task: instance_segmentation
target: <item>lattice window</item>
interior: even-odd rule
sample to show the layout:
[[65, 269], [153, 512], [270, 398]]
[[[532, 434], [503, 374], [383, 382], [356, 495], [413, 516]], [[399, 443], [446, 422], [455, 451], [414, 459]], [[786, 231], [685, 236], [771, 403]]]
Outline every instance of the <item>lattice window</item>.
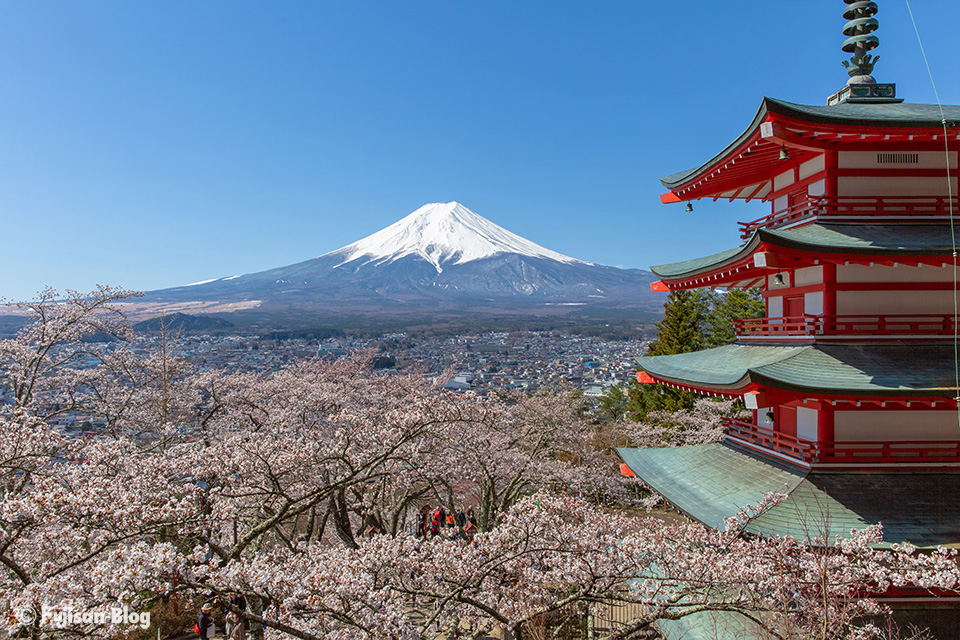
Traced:
[[882, 152], [877, 154], [877, 164], [919, 164], [919, 153], [894, 152]]

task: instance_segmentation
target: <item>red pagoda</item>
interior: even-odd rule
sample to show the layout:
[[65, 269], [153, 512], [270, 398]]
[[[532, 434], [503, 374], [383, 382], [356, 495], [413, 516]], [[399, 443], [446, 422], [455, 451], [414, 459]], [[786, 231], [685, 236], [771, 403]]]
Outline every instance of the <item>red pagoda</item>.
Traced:
[[712, 526], [771, 491], [784, 491], [790, 497], [753, 522], [754, 532], [796, 536], [849, 534], [849, 530], [882, 522], [886, 543], [909, 542], [919, 547], [960, 544], [960, 414], [958, 410], [956, 229], [960, 107], [905, 103], [896, 97], [895, 85], [876, 83], [871, 75], [875, 59], [867, 53], [877, 45], [876, 3], [845, 0], [849, 83], [819, 107], [765, 98], [748, 128], [737, 139], [699, 167], [663, 178], [665, 204], [706, 198], [770, 202], [769, 215], [739, 224], [743, 245], [711, 256], [651, 268], [660, 279], [653, 288], [672, 291], [705, 287], [759, 288], [766, 302], [766, 317], [737, 321], [737, 343], [693, 353], [639, 358], [639, 380], [713, 396], [742, 398], [753, 414], [751, 420], [728, 420], [724, 442], [671, 449], [620, 449], [628, 470], [690, 517]]

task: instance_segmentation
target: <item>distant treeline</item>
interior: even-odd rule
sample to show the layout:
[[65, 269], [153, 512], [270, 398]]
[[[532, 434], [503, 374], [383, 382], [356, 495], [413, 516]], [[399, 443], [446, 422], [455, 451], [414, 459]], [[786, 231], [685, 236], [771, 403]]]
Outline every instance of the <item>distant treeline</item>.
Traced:
[[[258, 335], [276, 340], [299, 339], [324, 340], [341, 338], [374, 339], [385, 333], [405, 333], [412, 338], [439, 338], [493, 331], [557, 332], [566, 335], [592, 337], [607, 340], [651, 339], [656, 334], [655, 324], [663, 315], [633, 310], [597, 309], [583, 311], [577, 315], [547, 316], [459, 314], [449, 313], [433, 317], [425, 316], [398, 317], [357, 315], [338, 317], [272, 317], [261, 314], [209, 314], [193, 316], [177, 313], [163, 319], [155, 318], [137, 323], [133, 328], [142, 333], [158, 332], [162, 326], [179, 335]], [[21, 316], [0, 316], [0, 339], [14, 336], [27, 320]]]

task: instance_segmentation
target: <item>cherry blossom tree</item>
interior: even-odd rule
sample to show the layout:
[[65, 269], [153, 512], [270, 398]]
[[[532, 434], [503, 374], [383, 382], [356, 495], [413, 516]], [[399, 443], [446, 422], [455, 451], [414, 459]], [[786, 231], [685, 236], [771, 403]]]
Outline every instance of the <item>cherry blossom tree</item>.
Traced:
[[44, 603], [77, 603], [77, 607], [94, 608], [122, 601], [141, 606], [140, 594], [162, 592], [167, 571], [177, 574], [176, 566], [166, 561], [178, 556], [170, 540], [188, 540], [201, 525], [198, 489], [186, 479], [193, 462], [183, 455], [144, 454], [139, 448], [123, 441], [97, 442], [63, 438], [42, 421], [19, 410], [11, 419], [0, 419], [0, 473], [5, 490], [0, 502], [0, 598], [12, 603], [15, 611], [39, 611]]
[[[74, 378], [74, 370], [66, 365], [78, 357], [96, 358], [100, 355], [82, 342], [83, 337], [99, 333], [106, 337], [129, 337], [130, 329], [117, 301], [141, 294], [137, 292], [106, 286], [99, 286], [95, 291], [85, 295], [69, 289], [63, 296], [51, 288], [44, 289], [35, 301], [17, 303], [17, 307], [28, 313], [31, 321], [13, 338], [0, 341], [0, 363], [6, 383], [12, 390], [16, 408], [47, 416], [75, 408], [76, 404], [73, 394], [77, 387]], [[42, 407], [36, 400], [44, 395], [46, 402]]]
[[315, 541], [227, 565], [210, 572], [204, 584], [224, 593], [236, 590], [271, 604], [256, 619], [272, 630], [271, 637], [326, 638], [429, 638], [439, 629], [457, 628], [472, 638], [499, 625], [520, 637], [527, 626], [550, 613], [598, 605], [627, 607], [631, 616], [599, 638], [631, 638], [658, 622], [719, 610], [740, 615], [773, 638], [810, 638], [869, 637], [878, 630], [857, 624], [857, 616], [880, 611], [871, 596], [905, 583], [928, 588], [956, 588], [959, 576], [954, 551], [920, 555], [910, 548], [875, 549], [880, 533], [875, 527], [835, 541], [829, 550], [786, 537], [760, 538], [744, 534], [747, 522], [783, 497], [771, 495], [759, 508], [738, 513], [721, 532], [697, 524], [611, 514], [578, 498], [540, 493], [522, 499], [506, 512], [492, 531], [478, 535], [473, 542], [381, 536], [361, 540], [356, 548], [323, 545]]
[[675, 447], [710, 443], [720, 441], [724, 434], [723, 418], [737, 413], [737, 403], [733, 400], [724, 400], [709, 398], [698, 398], [691, 409], [683, 409], [675, 412], [653, 411], [640, 421], [621, 420], [618, 426], [628, 446], [646, 448]]
[[[127, 336], [114, 304], [122, 292], [102, 287], [88, 297], [71, 294], [64, 302], [51, 292], [34, 308], [38, 322], [0, 345], [0, 371], [17, 398], [11, 413], [0, 418], [0, 594], [15, 614], [47, 607], [96, 613], [119, 603], [147, 610], [166, 597], [218, 598], [239, 591], [251, 604], [244, 617], [263, 625], [269, 638], [337, 639], [426, 638], [454, 628], [472, 637], [499, 626], [519, 637], [547, 618], [600, 606], [622, 606], [631, 614], [606, 637], [631, 638], [659, 622], [718, 611], [739, 615], [774, 638], [867, 637], [877, 631], [856, 621], [881, 609], [871, 597], [895, 586], [941, 591], [959, 588], [956, 558], [952, 551], [920, 553], [909, 547], [877, 548], [881, 533], [877, 527], [836, 539], [759, 538], [745, 533], [749, 521], [782, 498], [772, 495], [754, 509], [737, 513], [721, 532], [692, 522], [633, 517], [599, 503], [624, 496], [614, 460], [596, 426], [583, 420], [571, 394], [497, 397], [447, 393], [422, 374], [376, 375], [367, 353], [336, 361], [303, 361], [263, 375], [197, 371], [171, 349], [142, 353], [121, 343], [96, 351], [97, 368], [71, 368], [71, 358], [87, 352], [78, 339], [91, 328]], [[701, 401], [694, 410], [635, 427], [629, 437], [644, 446], [709, 441], [730, 404]], [[409, 511], [428, 501], [455, 510], [467, 502], [476, 505], [482, 531], [472, 540], [409, 536], [402, 524]], [[44, 419], [67, 406], [105, 414], [110, 429], [96, 438], [65, 438]], [[66, 636], [113, 637], [125, 630], [112, 623], [89, 623], [57, 631]], [[10, 632], [40, 637], [43, 621], [10, 614], [3, 622]]]

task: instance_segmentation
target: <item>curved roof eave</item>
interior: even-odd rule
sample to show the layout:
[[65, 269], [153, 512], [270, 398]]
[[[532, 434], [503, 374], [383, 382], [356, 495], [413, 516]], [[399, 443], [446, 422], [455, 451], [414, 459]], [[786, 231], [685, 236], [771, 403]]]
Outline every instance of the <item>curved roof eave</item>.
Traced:
[[644, 356], [637, 359], [638, 365], [645, 371], [659, 379], [678, 384], [705, 388], [730, 390], [743, 388], [751, 383], [751, 372], [753, 368], [791, 358], [810, 348], [808, 345], [798, 346], [783, 346], [730, 344], [710, 349], [687, 353], [659, 356]]
[[820, 395], [854, 395], [864, 397], [952, 397], [956, 395], [947, 366], [953, 360], [952, 348], [947, 344], [915, 344], [902, 343], [807, 345], [795, 346], [734, 344], [696, 352], [663, 356], [648, 356], [637, 359], [639, 366], [650, 375], [669, 383], [706, 389], [726, 390], [741, 389], [754, 385], [801, 394]]
[[771, 99], [764, 97], [756, 114], [747, 129], [737, 138], [720, 152], [703, 164], [695, 168], [669, 175], [660, 179], [662, 185], [668, 189], [681, 185], [716, 163], [731, 151], [745, 142], [756, 132], [768, 113], [767, 106]]
[[750, 255], [760, 244], [760, 235], [755, 232], [748, 242], [739, 247], [696, 259], [675, 263], [653, 266], [649, 268], [654, 274], [663, 279], [674, 280], [693, 276], [712, 271], [725, 265], [737, 262]]
[[747, 257], [761, 246], [775, 247], [812, 254], [834, 254], [856, 256], [951, 256], [952, 249], [948, 224], [904, 224], [900, 223], [882, 224], [835, 224], [827, 222], [817, 222], [787, 229], [757, 229], [748, 241], [740, 247], [704, 257], [676, 263], [652, 266], [651, 271], [663, 280], [674, 281], [699, 276], [736, 263]]
[[803, 105], [764, 97], [756, 114], [747, 129], [729, 145], [705, 163], [698, 167], [663, 177], [660, 182], [666, 188], [672, 190], [704, 172], [753, 136], [768, 114], [773, 113], [797, 120], [819, 124], [848, 125], [855, 124], [874, 127], [900, 127], [937, 128], [942, 127], [944, 118], [948, 127], [953, 128], [960, 126], [960, 105], [944, 105], [942, 118], [939, 105], [915, 104], [910, 103], [888, 104], [843, 103], [829, 106]]
[[[884, 547], [894, 543], [909, 542], [919, 547], [958, 546], [960, 542], [960, 476], [953, 470], [932, 470], [922, 473], [905, 473], [901, 470], [887, 470], [852, 473], [821, 472], [787, 464], [769, 456], [750, 451], [728, 442], [655, 449], [618, 448], [617, 452], [632, 471], [645, 483], [690, 517], [710, 526], [722, 527], [727, 517], [748, 505], [757, 505], [769, 491], [785, 492], [789, 497], [749, 523], [748, 531], [761, 535], [787, 535], [800, 539], [825, 533], [828, 540], [851, 536], [851, 531], [882, 522], [885, 540], [873, 546]], [[877, 495], [909, 495], [909, 500], [876, 500]]]
[[785, 229], [757, 229], [756, 234], [764, 244], [810, 253], [844, 254], [853, 255], [951, 256], [953, 251], [949, 223], [938, 222], [914, 223], [899, 223], [850, 224], [819, 221], [814, 223]]

